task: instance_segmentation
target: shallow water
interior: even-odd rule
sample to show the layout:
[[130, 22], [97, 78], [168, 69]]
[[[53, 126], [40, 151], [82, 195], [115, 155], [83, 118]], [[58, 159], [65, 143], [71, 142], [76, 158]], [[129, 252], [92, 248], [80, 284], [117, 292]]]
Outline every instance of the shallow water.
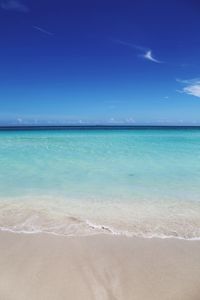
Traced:
[[0, 227], [5, 230], [11, 230], [19, 232], [38, 232], [42, 231], [68, 235], [82, 235], [102, 232], [150, 237], [154, 236], [165, 237], [200, 238], [200, 129], [143, 129], [139, 130], [94, 130], [18, 131], [0, 131]]

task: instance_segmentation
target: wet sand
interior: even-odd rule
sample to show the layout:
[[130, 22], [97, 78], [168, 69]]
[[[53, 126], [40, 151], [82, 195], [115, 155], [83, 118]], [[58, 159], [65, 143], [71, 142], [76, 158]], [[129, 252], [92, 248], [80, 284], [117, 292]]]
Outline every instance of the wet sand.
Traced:
[[60, 300], [64, 299], [75, 300], [114, 300], [118, 299], [129, 300], [200, 300], [200, 241], [190, 241], [171, 239], [153, 239], [129, 238], [120, 236], [100, 235], [85, 237], [66, 237], [44, 234], [19, 234], [4, 232], [0, 232], [0, 300]]

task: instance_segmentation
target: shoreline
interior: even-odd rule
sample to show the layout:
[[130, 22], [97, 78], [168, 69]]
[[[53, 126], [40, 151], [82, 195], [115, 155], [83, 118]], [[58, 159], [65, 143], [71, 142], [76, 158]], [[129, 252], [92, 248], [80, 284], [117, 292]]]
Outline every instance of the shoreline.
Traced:
[[157, 235], [147, 236], [138, 235], [131, 233], [122, 232], [118, 232], [113, 229], [108, 228], [107, 226], [102, 225], [96, 225], [94, 226], [100, 229], [105, 230], [105, 232], [96, 232], [88, 234], [65, 234], [53, 232], [43, 231], [26, 231], [20, 230], [22, 231], [17, 231], [10, 229], [0, 227], [0, 234], [3, 233], [9, 233], [19, 235], [45, 235], [62, 237], [67, 238], [84, 238], [98, 236], [104, 236], [117, 237], [117, 236], [121, 237], [137, 239], [152, 240], [152, 239], [161, 240], [181, 240], [190, 242], [195, 241], [200, 241], [200, 237], [195, 237], [187, 238], [179, 236], [169, 236], [165, 235], [161, 236]]
[[200, 241], [190, 241], [177, 239], [141, 238], [101, 234], [84, 237], [71, 237], [40, 233], [34, 234], [20, 234], [0, 231], [0, 298], [12, 300], [47, 300], [77, 299], [90, 300], [114, 300], [118, 299], [143, 300], [199, 300], [200, 288]]

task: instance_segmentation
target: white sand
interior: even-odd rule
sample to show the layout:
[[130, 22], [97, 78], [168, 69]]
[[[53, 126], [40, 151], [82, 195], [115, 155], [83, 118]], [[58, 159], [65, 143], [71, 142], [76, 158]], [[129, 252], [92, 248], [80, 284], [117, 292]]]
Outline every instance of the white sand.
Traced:
[[105, 299], [114, 300], [118, 299], [129, 300], [200, 300], [200, 241], [189, 241], [170, 239], [152, 239], [130, 238], [115, 236], [100, 235], [89, 237], [77, 237], [73, 238], [42, 234], [35, 234], [31, 235], [0, 232], [0, 300], [75, 300]]

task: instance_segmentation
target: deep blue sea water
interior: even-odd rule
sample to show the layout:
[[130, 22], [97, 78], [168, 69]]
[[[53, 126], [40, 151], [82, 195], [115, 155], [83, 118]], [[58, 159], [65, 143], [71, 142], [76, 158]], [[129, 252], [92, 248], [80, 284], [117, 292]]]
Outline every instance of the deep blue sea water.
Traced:
[[150, 237], [154, 236], [165, 237], [200, 238], [200, 129], [163, 129], [117, 130], [100, 129], [96, 130], [80, 130], [62, 130], [0, 131], [0, 226], [2, 230], [10, 230], [20, 232], [48, 232], [69, 235], [81, 235], [99, 233], [111, 233]]

